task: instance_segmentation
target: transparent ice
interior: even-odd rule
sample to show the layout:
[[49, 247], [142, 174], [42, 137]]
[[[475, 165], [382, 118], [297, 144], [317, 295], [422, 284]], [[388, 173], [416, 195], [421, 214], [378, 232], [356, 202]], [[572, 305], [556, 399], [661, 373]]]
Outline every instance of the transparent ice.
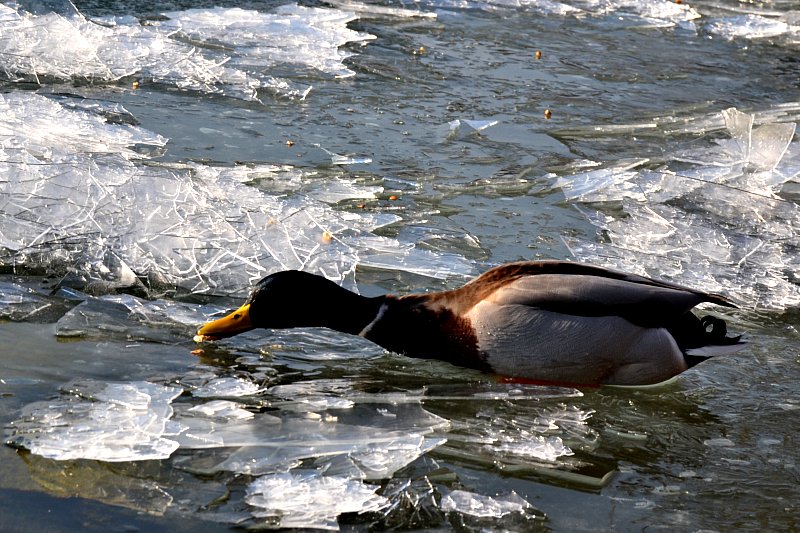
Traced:
[[202, 398], [212, 397], [217, 398], [224, 398], [246, 396], [251, 396], [259, 394], [263, 389], [248, 379], [231, 377], [219, 377], [213, 379], [202, 385], [192, 390], [192, 394], [197, 397]]
[[514, 492], [504, 497], [492, 497], [463, 490], [454, 490], [443, 496], [440, 505], [441, 509], [446, 512], [454, 512], [476, 517], [489, 518], [500, 518], [511, 513], [525, 513], [532, 507], [529, 503]]
[[570, 0], [563, 2], [547, 0], [430, 0], [422, 4], [429, 4], [437, 8], [464, 9], [530, 9], [547, 16], [598, 17], [615, 17], [618, 21], [640, 27], [671, 27], [691, 22], [701, 17], [700, 13], [689, 5], [655, 0]]
[[339, 476], [321, 476], [316, 472], [307, 472], [299, 471], [295, 473], [274, 474], [258, 478], [247, 487], [246, 502], [257, 509], [253, 515], [260, 517], [276, 517], [280, 526], [286, 528], [295, 527], [339, 530], [336, 519], [340, 513], [361, 513], [380, 510], [388, 504], [386, 498], [375, 494], [377, 487]]
[[800, 25], [796, 25], [789, 21], [785, 21], [775, 17], [771, 17], [752, 13], [713, 20], [706, 25], [706, 31], [730, 39], [740, 38], [755, 39], [762, 39], [800, 32]]
[[[139, 162], [150, 151], [162, 148], [167, 140], [138, 127], [105, 122], [105, 108], [70, 107], [48, 97], [27, 93], [0, 94], [0, 170], [0, 264], [41, 265], [68, 275], [65, 284], [99, 294], [130, 286], [154, 292], [173, 290], [244, 295], [256, 280], [276, 270], [299, 269], [314, 272], [352, 287], [357, 263], [437, 277], [470, 275], [475, 268], [461, 256], [424, 250], [409, 242], [373, 235], [374, 230], [399, 219], [395, 215], [343, 212], [305, 195], [279, 196], [255, 188], [245, 183], [287, 171], [270, 165], [226, 168], [197, 165], [144, 165]], [[375, 194], [376, 188], [354, 194], [354, 184], [344, 181], [339, 190], [320, 194], [325, 201]]]
[[0, 4], [0, 18], [5, 29], [0, 35], [0, 68], [11, 81], [40, 81], [41, 77], [67, 80], [87, 78], [95, 82], [114, 82], [126, 77], [135, 77], [148, 82], [173, 85], [181, 89], [217, 94], [257, 101], [261, 90], [303, 99], [311, 88], [269, 74], [275, 67], [290, 65], [300, 77], [310, 71], [337, 77], [348, 77], [355, 74], [342, 63], [350, 54], [339, 49], [345, 43], [370, 41], [374, 36], [349, 29], [346, 25], [356, 18], [352, 13], [339, 10], [286, 4], [269, 13], [235, 8], [195, 9], [165, 13], [163, 19], [141, 21], [131, 17], [103, 17], [91, 20], [78, 13], [34, 13]]
[[[800, 143], [795, 141], [796, 122], [800, 117], [797, 104], [785, 104], [760, 113], [745, 113], [733, 108], [684, 123], [685, 131], [722, 133], [711, 145], [679, 150], [667, 156], [659, 168], [646, 168], [646, 162], [612, 162], [590, 171], [555, 178], [553, 183], [598, 230], [599, 243], [573, 237], [563, 239], [574, 256], [580, 259], [646, 275], [670, 279], [697, 288], [726, 294], [743, 306], [753, 308], [782, 309], [800, 304], [800, 285], [788, 273], [800, 270], [799, 254], [800, 206], [781, 195], [785, 187], [800, 180]], [[669, 121], [656, 121], [657, 127], [673, 128], [678, 122], [673, 119]], [[603, 203], [607, 203], [614, 209], [604, 210]], [[617, 214], [620, 206], [625, 216]]]
[[91, 380], [76, 380], [62, 387], [64, 394], [56, 400], [29, 404], [23, 409], [22, 418], [12, 423], [9, 442], [44, 457], [61, 460], [88, 459], [117, 462], [168, 458], [178, 447], [178, 443], [169, 437], [172, 430], [169, 420], [173, 413], [171, 401], [182, 393], [182, 389], [145, 382], [117, 383], [104, 383]]

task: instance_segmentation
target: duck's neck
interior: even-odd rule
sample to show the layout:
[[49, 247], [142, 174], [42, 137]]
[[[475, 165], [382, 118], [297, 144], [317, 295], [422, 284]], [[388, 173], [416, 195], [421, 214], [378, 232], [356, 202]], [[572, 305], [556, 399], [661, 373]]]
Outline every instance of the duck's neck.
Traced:
[[326, 299], [325, 304], [321, 304], [309, 315], [313, 323], [307, 325], [325, 327], [349, 334], [358, 335], [374, 321], [378, 315], [385, 300], [385, 296], [370, 298], [359, 295], [341, 287], [337, 287], [339, 291], [335, 298]]

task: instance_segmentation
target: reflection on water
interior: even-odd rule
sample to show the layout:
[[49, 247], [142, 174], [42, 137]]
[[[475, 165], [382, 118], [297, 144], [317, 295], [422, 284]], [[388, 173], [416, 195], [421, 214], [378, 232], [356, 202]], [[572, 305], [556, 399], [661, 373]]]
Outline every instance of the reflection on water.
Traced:
[[[78, 517], [98, 532], [132, 522], [142, 529], [236, 526], [347, 528], [562, 530], [633, 529], [708, 530], [797, 528], [798, 494], [798, 256], [799, 96], [790, 57], [797, 52], [797, 19], [784, 2], [757, 11], [735, 2], [557, 2], [432, 0], [408, 4], [332, 2], [323, 6], [184, 3], [166, 8], [148, 3], [96, 2], [33, 2], [0, 5], [0, 275], [0, 417], [9, 446], [0, 447], [0, 530], [25, 530], [42, 524], [30, 508], [43, 502], [64, 515], [63, 531]], [[436, 361], [415, 361], [384, 352], [365, 340], [318, 330], [250, 333], [207, 346], [190, 343], [196, 326], [238, 304], [252, 281], [277, 268], [312, 269], [368, 295], [453, 287], [488, 265], [522, 258], [577, 258], [727, 293], [742, 307], [725, 315], [732, 329], [750, 334], [749, 349], [735, 356], [716, 358], [658, 387], [583, 389], [515, 384]]]

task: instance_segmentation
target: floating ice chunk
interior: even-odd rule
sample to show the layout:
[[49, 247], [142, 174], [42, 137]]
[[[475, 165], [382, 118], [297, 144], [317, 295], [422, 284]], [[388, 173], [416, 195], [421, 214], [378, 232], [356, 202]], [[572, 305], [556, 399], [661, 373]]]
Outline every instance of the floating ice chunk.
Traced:
[[192, 390], [192, 396], [203, 398], [212, 397], [226, 398], [233, 397], [252, 396], [260, 394], [263, 390], [263, 388], [249, 380], [243, 378], [225, 377], [220, 377], [211, 380], [203, 385]]
[[446, 512], [453, 512], [475, 517], [488, 518], [501, 518], [511, 513], [527, 513], [532, 507], [529, 503], [514, 492], [504, 497], [492, 497], [462, 490], [454, 490], [443, 496], [439, 507]]
[[22, 418], [11, 423], [7, 441], [15, 446], [23, 447], [38, 455], [57, 460], [88, 459], [112, 462], [163, 459], [169, 457], [178, 447], [178, 443], [167, 437], [169, 433], [168, 421], [172, 414], [171, 401], [182, 393], [182, 389], [145, 382], [119, 383], [103, 383], [92, 380], [76, 380], [62, 387], [64, 393], [58, 400], [30, 404], [23, 409]]
[[351, 12], [357, 13], [363, 16], [377, 16], [397, 18], [427, 18], [434, 19], [437, 17], [436, 13], [423, 11], [416, 9], [410, 9], [391, 7], [346, 0], [334, 0], [329, 3], [340, 9]]
[[479, 120], [457, 119], [448, 123], [449, 130], [448, 135], [448, 139], [458, 138], [462, 138], [473, 134], [477, 134], [499, 123], [497, 120]]
[[308, 69], [338, 77], [353, 76], [353, 72], [342, 63], [350, 54], [339, 49], [347, 42], [366, 42], [375, 36], [348, 29], [346, 24], [356, 17], [351, 13], [329, 9], [284, 5], [271, 14], [236, 8], [195, 9], [168, 13], [165, 20], [151, 20], [144, 24], [132, 17], [108, 17], [90, 20], [77, 13], [70, 14], [17, 12], [3, 5], [3, 16], [5, 31], [0, 36], [0, 67], [11, 80], [41, 81], [44, 76], [62, 79], [85, 78], [110, 82], [134, 75], [160, 83], [171, 84], [183, 89], [222, 94], [257, 101], [259, 88], [303, 99], [311, 88], [294, 87], [290, 82], [264, 74], [277, 65], [295, 65], [301, 75]]
[[761, 125], [752, 131], [750, 148], [747, 161], [752, 171], [772, 171], [782, 160], [794, 136], [796, 129], [796, 123], [774, 123]]
[[197, 305], [165, 300], [143, 300], [130, 295], [107, 295], [97, 298], [89, 297], [61, 317], [56, 324], [56, 335], [65, 337], [94, 336], [120, 336], [127, 339], [137, 339], [164, 342], [174, 342], [176, 335], [185, 339], [186, 333], [205, 321], [212, 309], [205, 308], [206, 313]]
[[57, 312], [64, 312], [65, 303], [61, 301], [38, 293], [32, 289], [23, 287], [17, 284], [0, 281], [0, 319], [16, 321], [31, 321], [42, 315], [47, 315], [51, 309]]
[[333, 204], [346, 200], [353, 199], [374, 199], [379, 194], [383, 192], [383, 187], [359, 185], [355, 180], [339, 179], [332, 182], [326, 182], [325, 185], [311, 191], [309, 195], [313, 198], [326, 203]]
[[128, 113], [122, 108], [110, 109], [99, 104], [68, 107], [69, 101], [59, 101], [29, 92], [12, 92], [0, 95], [0, 135], [4, 164], [13, 169], [12, 162], [22, 165], [29, 160], [31, 164], [53, 163], [61, 161], [69, 162], [76, 153], [97, 154], [121, 154], [127, 159], [139, 159], [147, 156], [134, 148], [138, 147], [163, 148], [168, 139], [142, 128], [126, 124], [109, 123], [108, 118], [110, 114]]
[[800, 27], [791, 25], [785, 21], [756, 14], [747, 14], [738, 16], [716, 19], [708, 23], [705, 27], [708, 32], [730, 39], [742, 38], [753, 39], [769, 38], [800, 31]]
[[234, 420], [250, 419], [255, 416], [253, 412], [241, 408], [240, 404], [227, 400], [214, 400], [189, 408], [188, 413], [196, 413], [211, 418], [221, 418], [227, 420], [236, 419]]
[[298, 527], [337, 530], [338, 526], [336, 519], [341, 513], [361, 513], [378, 511], [388, 504], [387, 498], [374, 494], [378, 487], [365, 484], [359, 481], [336, 476], [321, 476], [316, 471], [269, 475], [258, 478], [248, 486], [245, 501], [252, 506], [258, 508], [252, 513], [258, 517], [275, 519], [282, 528]]
[[[306, 196], [280, 197], [265, 193], [245, 183], [262, 174], [275, 173], [272, 166], [223, 168], [198, 165], [148, 166], [136, 164], [131, 146], [145, 143], [160, 144], [166, 141], [135, 127], [109, 125], [86, 111], [71, 110], [41, 96], [23, 93], [0, 96], [0, 130], [9, 130], [0, 147], [0, 190], [3, 200], [0, 211], [0, 264], [41, 265], [63, 274], [65, 270], [73, 273], [64, 282], [82, 290], [90, 285], [96, 293], [134, 285], [144, 292], [180, 289], [188, 292], [245, 293], [258, 279], [276, 270], [297, 269], [315, 272], [343, 284], [354, 286], [354, 270], [361, 257], [372, 258], [371, 264], [392, 270], [404, 269], [432, 277], [469, 275], [474, 268], [462, 255], [425, 252], [410, 244], [372, 234], [375, 229], [399, 219], [394, 215], [342, 212]], [[66, 123], [71, 131], [57, 136], [44, 135], [51, 123]], [[95, 144], [108, 155], [96, 158]], [[35, 129], [21, 126], [32, 121], [40, 126]], [[146, 278], [147, 287], [138, 278]]]
[[559, 457], [574, 455], [573, 451], [568, 447], [564, 445], [563, 440], [559, 437], [554, 436], [550, 437], [546, 437], [539, 435], [533, 435], [524, 440], [520, 440], [516, 439], [510, 442], [503, 442], [498, 445], [489, 447], [494, 451], [516, 456], [527, 457], [549, 462], [555, 462]]

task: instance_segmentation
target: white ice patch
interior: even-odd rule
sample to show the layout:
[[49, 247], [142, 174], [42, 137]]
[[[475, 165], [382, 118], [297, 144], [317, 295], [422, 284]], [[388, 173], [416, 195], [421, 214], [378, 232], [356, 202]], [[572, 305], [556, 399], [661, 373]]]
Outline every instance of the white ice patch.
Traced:
[[501, 518], [512, 513], [525, 513], [533, 507], [524, 499], [514, 492], [504, 497], [492, 497], [472, 492], [461, 490], [454, 490], [443, 496], [439, 507], [446, 512], [453, 512], [480, 518]]
[[178, 442], [170, 438], [176, 429], [169, 422], [173, 412], [171, 401], [182, 393], [182, 389], [145, 382], [117, 383], [107, 384], [89, 380], [77, 380], [62, 387], [64, 394], [56, 400], [30, 404], [23, 409], [22, 418], [10, 424], [11, 435], [7, 442], [27, 449], [37, 455], [58, 460], [89, 459], [113, 462], [161, 459], [169, 457], [178, 447]]
[[578, 0], [563, 2], [552, 0], [428, 0], [422, 4], [429, 4], [438, 8], [469, 9], [492, 9], [513, 8], [530, 10], [550, 16], [593, 17], [608, 17], [629, 25], [631, 24], [641, 27], [671, 27], [700, 18], [700, 13], [690, 5], [660, 0]]
[[133, 147], [161, 148], [167, 140], [138, 127], [106, 123], [102, 117], [105, 109], [71, 109], [50, 99], [29, 92], [0, 95], [0, 246], [0, 264], [40, 264], [71, 270], [79, 287], [95, 282], [96, 293], [139, 283], [137, 275], [147, 277], [150, 283], [166, 288], [177, 287], [190, 292], [243, 293], [258, 279], [277, 270], [297, 269], [309, 271], [352, 286], [356, 263], [436, 277], [471, 275], [474, 267], [462, 256], [426, 251], [409, 242], [373, 235], [373, 230], [400, 219], [396, 215], [343, 212], [306, 196], [279, 197], [245, 184], [283, 171], [271, 165], [226, 168], [197, 165], [156, 166], [139, 164], [144, 148], [134, 151]]
[[779, 195], [787, 184], [800, 181], [800, 144], [794, 141], [799, 107], [795, 104], [787, 104], [760, 114], [744, 113], [732, 108], [712, 116], [689, 120], [679, 129], [677, 119], [655, 121], [656, 126], [690, 132], [721, 132], [726, 135], [709, 146], [681, 150], [665, 157], [666, 163], [656, 169], [639, 168], [645, 163], [616, 162], [590, 171], [556, 178], [554, 182], [571, 201], [621, 204], [625, 215], [620, 217], [617, 210], [602, 211], [575, 205], [596, 228], [605, 242], [588, 242], [567, 237], [563, 240], [578, 259], [642, 274], [669, 279], [703, 290], [726, 293], [734, 300], [750, 307], [780, 309], [800, 304], [800, 285], [786, 273], [800, 270], [797, 254], [800, 207]]
[[207, 398], [211, 397], [218, 398], [224, 398], [248, 396], [253, 396], [259, 394], [264, 389], [251, 381], [243, 378], [225, 377], [219, 377], [208, 381], [208, 382], [192, 390], [192, 395], [201, 398]]
[[155, 83], [172, 85], [182, 89], [218, 94], [257, 101], [259, 90], [266, 90], [283, 95], [304, 98], [310, 89], [270, 75], [276, 67], [289, 65], [300, 77], [311, 71], [330, 76], [347, 77], [355, 74], [342, 63], [351, 54], [340, 49], [344, 44], [372, 40], [374, 36], [348, 29], [347, 24], [356, 18], [354, 14], [334, 9], [307, 7], [290, 4], [279, 7], [272, 13], [234, 8], [195, 9], [166, 13], [164, 20], [138, 20], [132, 17], [106, 17], [90, 20], [77, 13], [67, 16], [55, 13], [32, 14], [0, 4], [0, 23], [4, 24], [0, 37], [0, 69], [12, 80], [39, 82], [42, 77], [61, 79], [89, 78], [94, 82], [113, 82], [126, 77], [135, 77]]
[[710, 33], [729, 39], [743, 38], [750, 39], [761, 39], [786, 35], [796, 35], [800, 33], [800, 25], [776, 18], [750, 13], [747, 14], [724, 18], [714, 19], [706, 25], [706, 30]]
[[260, 477], [250, 484], [247, 489], [246, 502], [257, 509], [253, 514], [258, 517], [268, 517], [277, 519], [280, 527], [285, 528], [293, 527], [338, 530], [337, 517], [343, 513], [361, 513], [381, 510], [389, 503], [387, 499], [374, 493], [379, 487], [366, 484], [339, 476], [321, 476], [315, 471], [279, 474]]

